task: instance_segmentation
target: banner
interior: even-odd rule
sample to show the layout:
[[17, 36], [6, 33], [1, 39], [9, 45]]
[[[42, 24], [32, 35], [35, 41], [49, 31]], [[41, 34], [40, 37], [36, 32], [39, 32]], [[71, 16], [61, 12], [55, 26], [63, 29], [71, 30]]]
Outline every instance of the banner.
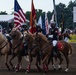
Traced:
[[31, 7], [30, 20], [30, 31], [32, 34], [36, 32], [36, 13], [34, 5], [33, 0], [32, 1]]
[[39, 24], [42, 29], [42, 17], [40, 15], [38, 22], [38, 26]]
[[73, 22], [76, 22], [76, 7], [73, 7]]

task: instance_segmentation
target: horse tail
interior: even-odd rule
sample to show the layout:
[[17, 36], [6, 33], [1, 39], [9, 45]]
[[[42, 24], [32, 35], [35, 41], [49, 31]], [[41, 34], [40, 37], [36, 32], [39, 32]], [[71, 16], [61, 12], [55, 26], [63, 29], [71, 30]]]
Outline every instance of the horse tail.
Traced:
[[69, 43], [68, 42], [69, 50], [69, 55], [72, 55], [73, 51], [73, 48], [71, 44]]

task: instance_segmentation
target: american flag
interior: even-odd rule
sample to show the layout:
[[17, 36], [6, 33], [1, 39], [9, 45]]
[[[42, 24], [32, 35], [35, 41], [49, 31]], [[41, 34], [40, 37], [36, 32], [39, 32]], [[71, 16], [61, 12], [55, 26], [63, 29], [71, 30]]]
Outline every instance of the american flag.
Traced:
[[46, 33], [47, 35], [49, 33], [49, 29], [48, 24], [49, 26], [48, 20], [47, 13], [45, 13], [45, 21]]
[[18, 0], [15, 0], [14, 7], [14, 24], [16, 28], [20, 28], [22, 24], [26, 22], [26, 18], [25, 15], [17, 1]]

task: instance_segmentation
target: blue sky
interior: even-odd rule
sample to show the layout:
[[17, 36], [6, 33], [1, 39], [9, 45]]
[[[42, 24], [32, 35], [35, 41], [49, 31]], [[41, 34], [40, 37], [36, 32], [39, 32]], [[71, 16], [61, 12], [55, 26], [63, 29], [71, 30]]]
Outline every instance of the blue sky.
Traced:
[[[36, 9], [41, 9], [46, 12], [54, 10], [53, 9], [53, 0], [33, 0], [35, 8]], [[11, 14], [11, 12], [15, 11], [13, 10], [14, 6], [14, 0], [0, 0], [0, 11], [5, 11], [9, 14]], [[31, 0], [17, 0], [19, 4], [23, 10], [24, 12], [29, 11], [31, 11]], [[59, 2], [66, 4], [64, 5], [68, 5], [69, 1], [76, 1], [74, 0], [55, 0], [56, 5], [57, 4], [61, 3]]]

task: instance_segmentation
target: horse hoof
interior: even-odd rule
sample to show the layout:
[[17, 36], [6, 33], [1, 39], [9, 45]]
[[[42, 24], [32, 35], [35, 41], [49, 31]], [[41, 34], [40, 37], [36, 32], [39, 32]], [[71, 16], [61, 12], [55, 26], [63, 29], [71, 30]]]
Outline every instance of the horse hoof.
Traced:
[[28, 73], [31, 71], [27, 70], [25, 71]]
[[12, 70], [16, 69], [14, 68], [16, 67], [12, 67]]
[[18, 72], [18, 70], [15, 70], [15, 72]]
[[41, 71], [43, 70], [39, 67], [37, 67], [37, 71]]
[[18, 66], [13, 67], [16, 69], [17, 67]]
[[57, 69], [60, 70], [62, 70], [62, 68]]
[[55, 71], [56, 71], [56, 68], [52, 69]]
[[23, 67], [18, 68], [21, 70], [22, 68]]
[[64, 70], [66, 71], [64, 72], [68, 72], [68, 68]]
[[44, 70], [44, 74], [47, 74], [49, 72], [45, 71]]
[[20, 69], [16, 69], [15, 72], [18, 72], [19, 70]]
[[9, 67], [8, 71], [12, 70], [10, 69]]

